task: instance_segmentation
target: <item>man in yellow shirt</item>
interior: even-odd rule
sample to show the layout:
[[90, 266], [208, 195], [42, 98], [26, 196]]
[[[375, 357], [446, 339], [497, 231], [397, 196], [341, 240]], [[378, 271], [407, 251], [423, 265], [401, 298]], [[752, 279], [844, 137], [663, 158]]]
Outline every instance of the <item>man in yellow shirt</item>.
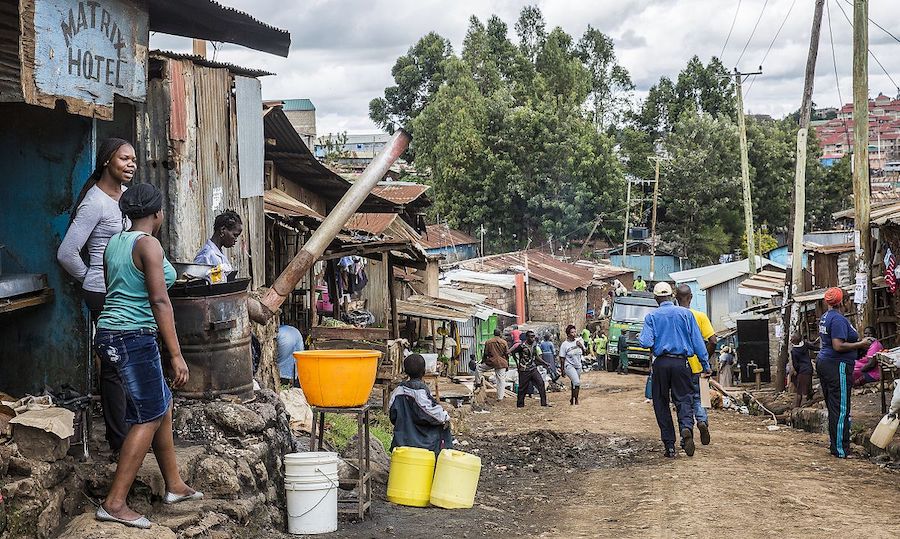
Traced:
[[[710, 442], [707, 411], [701, 406], [700, 387], [700, 376], [708, 377], [710, 373], [705, 371], [698, 358], [695, 354], [688, 359], [692, 373], [691, 380], [693, 388], [693, 408], [702, 444], [707, 446]], [[679, 306], [690, 309], [699, 327], [701, 335], [705, 342], [711, 359], [717, 341], [713, 327], [707, 315], [690, 307], [692, 299], [692, 291], [688, 285], [682, 284], [676, 288], [675, 298]]]
[[647, 283], [643, 279], [641, 275], [638, 275], [636, 280], [634, 282], [633, 289], [636, 291], [647, 291]]

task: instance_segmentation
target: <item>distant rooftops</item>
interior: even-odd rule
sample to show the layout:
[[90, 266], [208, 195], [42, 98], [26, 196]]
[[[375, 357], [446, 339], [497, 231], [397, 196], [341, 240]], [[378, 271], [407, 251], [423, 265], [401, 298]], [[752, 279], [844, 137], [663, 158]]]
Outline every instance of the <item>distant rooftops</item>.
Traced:
[[265, 102], [268, 104], [276, 104], [280, 103], [282, 106], [282, 110], [286, 111], [314, 111], [317, 109], [310, 99], [304, 98], [300, 98], [296, 99], [291, 99], [271, 101]]

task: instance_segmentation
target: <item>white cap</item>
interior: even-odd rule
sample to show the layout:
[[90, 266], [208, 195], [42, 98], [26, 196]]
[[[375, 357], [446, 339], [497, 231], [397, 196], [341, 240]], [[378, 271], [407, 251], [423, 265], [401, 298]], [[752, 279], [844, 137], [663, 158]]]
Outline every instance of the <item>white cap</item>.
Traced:
[[653, 291], [654, 296], [671, 296], [673, 293], [671, 286], [666, 282], [659, 282], [654, 286]]

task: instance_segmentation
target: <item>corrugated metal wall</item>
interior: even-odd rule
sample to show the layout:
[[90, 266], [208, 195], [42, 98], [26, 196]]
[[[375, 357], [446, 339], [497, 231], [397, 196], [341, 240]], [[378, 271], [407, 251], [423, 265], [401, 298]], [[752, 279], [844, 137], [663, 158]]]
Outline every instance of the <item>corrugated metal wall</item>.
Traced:
[[368, 279], [368, 284], [360, 294], [360, 298], [367, 300], [367, 309], [374, 315], [376, 325], [383, 327], [389, 327], [390, 321], [385, 321], [385, 311], [388, 307], [389, 301], [387, 286], [387, 268], [385, 263], [381, 260], [367, 259], [366, 272]]
[[[657, 255], [654, 262], [655, 266], [655, 274], [652, 280], [659, 281], [670, 281], [670, 273], [693, 268], [692, 265], [685, 259], [681, 259], [668, 255]], [[650, 281], [650, 256], [641, 254], [628, 254], [627, 260], [623, 260], [622, 254], [610, 255], [611, 264], [615, 265], [630, 268], [635, 270], [635, 277], [640, 274], [646, 280]]]
[[240, 214], [244, 222], [244, 232], [228, 255], [241, 277], [251, 276], [251, 252], [257, 253], [252, 262], [253, 288], [265, 284], [264, 239], [265, 235], [262, 197], [241, 197], [238, 157], [238, 132], [235, 95], [232, 91], [233, 75], [226, 69], [198, 66], [187, 60], [152, 60], [162, 72], [162, 78], [151, 77], [148, 92], [146, 119], [146, 159], [142, 160], [140, 180], [153, 183], [162, 189], [166, 197], [168, 214], [162, 241], [172, 261], [191, 261], [212, 233], [214, 218], [228, 208]]
[[717, 331], [725, 328], [725, 320], [730, 313], [738, 313], [750, 305], [750, 297], [739, 294], [738, 290], [742, 282], [747, 279], [746, 274], [710, 288], [706, 290], [708, 310], [707, 313], [714, 327]]
[[[459, 359], [458, 374], [467, 374], [470, 372], [468, 366], [469, 356], [473, 354], [478, 358], [478, 351], [476, 319], [471, 317], [468, 321], [456, 323], [460, 338], [461, 349]], [[481, 325], [480, 320], [477, 325]]]
[[86, 318], [80, 296], [80, 285], [68, 276], [56, 260], [56, 252], [69, 224], [69, 209], [93, 167], [92, 120], [57, 111], [23, 104], [3, 103], [0, 107], [0, 115], [4, 120], [0, 135], [0, 161], [4, 173], [0, 177], [0, 199], [4, 202], [0, 215], [0, 243], [7, 247], [1, 254], [4, 271], [46, 273], [54, 295], [53, 302], [0, 316], [0, 389], [14, 396], [42, 391], [45, 384], [55, 388], [66, 382], [83, 391], [87, 353]]

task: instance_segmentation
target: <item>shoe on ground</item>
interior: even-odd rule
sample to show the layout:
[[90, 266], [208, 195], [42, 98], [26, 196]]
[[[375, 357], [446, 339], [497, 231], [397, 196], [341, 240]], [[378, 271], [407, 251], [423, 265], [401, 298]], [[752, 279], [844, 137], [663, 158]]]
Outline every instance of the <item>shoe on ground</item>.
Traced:
[[682, 447], [687, 455], [691, 457], [695, 454], [695, 443], [693, 438], [693, 434], [692, 430], [684, 427], [681, 431], [681, 443]]
[[666, 447], [665, 449], [664, 456], [667, 458], [676, 458], [677, 454], [677, 453], [674, 447]]
[[97, 510], [95, 516], [96, 520], [103, 522], [109, 522], [121, 524], [130, 527], [141, 529], [150, 529], [152, 526], [151, 522], [144, 516], [141, 516], [133, 520], [129, 520], [121, 519], [110, 514], [101, 504]]
[[698, 422], [698, 429], [700, 433], [701, 445], [710, 445], [711, 439], [708, 424], [705, 422]]

